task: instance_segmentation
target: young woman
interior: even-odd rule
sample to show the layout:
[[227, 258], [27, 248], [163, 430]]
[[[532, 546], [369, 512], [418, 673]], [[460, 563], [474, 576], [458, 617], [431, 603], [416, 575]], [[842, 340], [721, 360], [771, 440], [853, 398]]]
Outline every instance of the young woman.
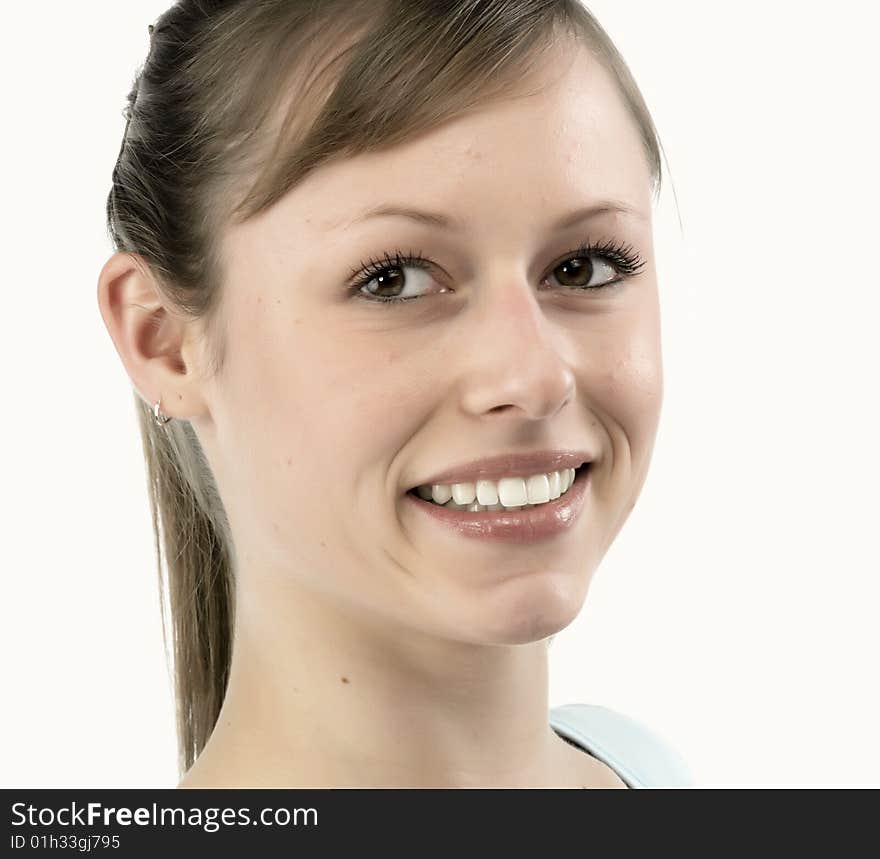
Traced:
[[108, 226], [116, 249], [99, 276], [99, 308], [134, 388], [147, 465], [160, 571], [172, 616], [182, 787], [628, 787], [687, 784], [687, 771], [676, 751], [636, 721], [601, 706], [576, 703], [547, 712], [548, 644], [581, 610], [594, 572], [636, 503], [648, 470], [662, 403], [659, 303], [652, 247], [652, 197], [660, 187], [660, 142], [637, 87], [607, 35], [578, 0], [266, 0], [180, 1], [151, 26], [151, 50], [129, 96], [128, 123], [107, 203]]

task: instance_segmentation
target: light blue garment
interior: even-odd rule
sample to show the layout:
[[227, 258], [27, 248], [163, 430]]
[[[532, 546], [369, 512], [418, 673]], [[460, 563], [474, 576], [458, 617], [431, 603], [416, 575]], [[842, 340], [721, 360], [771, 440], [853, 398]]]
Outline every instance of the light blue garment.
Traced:
[[573, 742], [611, 768], [630, 788], [681, 787], [693, 786], [693, 777], [684, 759], [676, 749], [658, 735], [636, 720], [603, 706], [591, 704], [566, 704], [549, 709], [549, 723], [556, 733]]

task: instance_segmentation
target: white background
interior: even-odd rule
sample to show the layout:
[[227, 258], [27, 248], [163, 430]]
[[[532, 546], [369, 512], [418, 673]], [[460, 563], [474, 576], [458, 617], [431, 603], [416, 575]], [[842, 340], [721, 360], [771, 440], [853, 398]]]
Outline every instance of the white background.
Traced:
[[[658, 126], [670, 169], [655, 217], [667, 391], [652, 468], [639, 503], [597, 572], [584, 610], [552, 644], [550, 703], [593, 702], [617, 709], [644, 722], [680, 749], [701, 785], [880, 785], [880, 700], [877, 678], [880, 553], [877, 548], [878, 420], [878, 203], [877, 62], [875, 5], [863, 2], [813, 3], [601, 0], [587, 4], [614, 40], [636, 77]], [[4, 576], [2, 639], [4, 704], [0, 713], [0, 781], [4, 787], [173, 786], [177, 781], [171, 685], [165, 665], [144, 468], [128, 379], [100, 317], [96, 299], [97, 274], [111, 252], [103, 210], [124, 127], [124, 98], [148, 48], [147, 26], [165, 9], [166, 2], [91, 2], [13, 5], [5, 12], [5, 46], [0, 56], [3, 105], [3, 386]]]

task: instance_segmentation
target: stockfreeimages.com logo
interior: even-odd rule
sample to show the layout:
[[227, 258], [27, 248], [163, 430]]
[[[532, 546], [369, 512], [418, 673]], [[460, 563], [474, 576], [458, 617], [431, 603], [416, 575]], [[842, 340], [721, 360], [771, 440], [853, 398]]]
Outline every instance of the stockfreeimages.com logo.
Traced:
[[83, 807], [74, 802], [68, 807], [57, 809], [44, 807], [40, 808], [20, 802], [12, 804], [13, 826], [60, 826], [65, 827], [126, 826], [179, 827], [190, 826], [201, 827], [207, 832], [216, 832], [223, 826], [246, 826], [250, 825], [279, 826], [317, 825], [317, 810], [313, 808], [279, 809], [263, 808], [252, 818], [250, 808], [169, 808], [153, 803], [151, 808], [106, 807], [100, 803], [89, 803]]

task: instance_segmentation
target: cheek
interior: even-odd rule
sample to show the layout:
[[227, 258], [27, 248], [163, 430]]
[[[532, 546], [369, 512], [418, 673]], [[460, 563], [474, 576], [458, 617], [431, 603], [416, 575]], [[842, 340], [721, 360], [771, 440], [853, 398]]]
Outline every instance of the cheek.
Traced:
[[584, 364], [590, 374], [585, 389], [618, 428], [622, 430], [631, 449], [630, 454], [635, 460], [650, 453], [658, 425], [663, 398], [663, 372], [659, 320], [659, 316], [648, 309], [624, 319], [590, 345]]
[[[407, 436], [409, 393], [412, 389], [413, 369], [401, 349], [377, 348], [376, 336], [362, 337], [349, 332], [344, 340], [303, 313], [281, 331], [276, 323], [264, 327], [260, 336], [249, 336], [253, 344], [234, 369], [235, 422], [238, 442], [250, 460], [239, 464], [241, 478], [251, 484], [254, 504], [266, 496], [273, 509], [264, 511], [276, 518], [296, 513], [314, 519], [324, 509], [357, 504], [360, 490], [374, 494], [379, 481], [385, 480], [396, 443]], [[313, 505], [317, 492], [330, 504]]]

